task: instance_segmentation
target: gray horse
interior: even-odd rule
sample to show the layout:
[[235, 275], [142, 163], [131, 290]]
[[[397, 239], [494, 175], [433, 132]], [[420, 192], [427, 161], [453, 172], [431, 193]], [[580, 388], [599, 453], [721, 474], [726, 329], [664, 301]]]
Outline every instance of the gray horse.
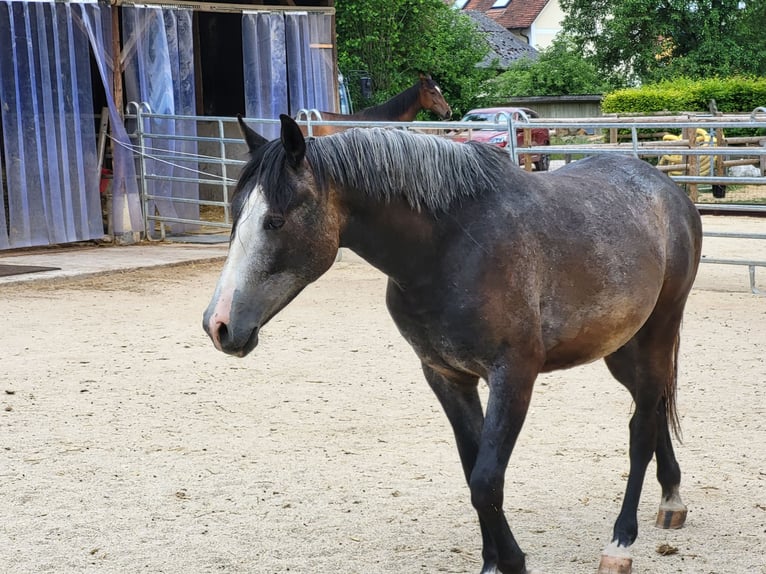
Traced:
[[[671, 431], [679, 429], [675, 403], [679, 334], [684, 307], [700, 262], [701, 222], [695, 206], [670, 179], [643, 161], [627, 157], [602, 156], [581, 160], [548, 174], [532, 174], [515, 167], [504, 150], [484, 144], [459, 144], [435, 137], [393, 130], [359, 129], [306, 141], [295, 121], [282, 115], [281, 139], [267, 142], [241, 122], [252, 156], [242, 172], [233, 201], [234, 218], [229, 254], [202, 324], [218, 350], [242, 357], [256, 348], [260, 329], [308, 285], [331, 267], [340, 246], [352, 249], [388, 276], [387, 305], [395, 323], [420, 358], [425, 377], [444, 409], [452, 427], [483, 537], [483, 573], [524, 574], [528, 567], [503, 513], [504, 474], [527, 412], [537, 374], [604, 359], [612, 375], [630, 391], [636, 406], [630, 422], [630, 471], [621, 510], [614, 525], [612, 543], [602, 552], [600, 573], [630, 573], [630, 548], [637, 536], [637, 508], [646, 470], [654, 455], [662, 491], [658, 527], [679, 528], [687, 513], [679, 495], [680, 471], [671, 442]], [[477, 391], [480, 377], [489, 384], [488, 402], [483, 408]]]

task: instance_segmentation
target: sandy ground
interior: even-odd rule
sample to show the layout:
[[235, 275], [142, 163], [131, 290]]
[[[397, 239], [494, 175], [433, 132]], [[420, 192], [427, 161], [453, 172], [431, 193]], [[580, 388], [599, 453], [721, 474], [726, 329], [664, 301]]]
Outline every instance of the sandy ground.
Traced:
[[[349, 253], [263, 330], [259, 349], [243, 361], [216, 353], [199, 326], [221, 264], [202, 264], [0, 289], [0, 360], [0, 572], [9, 573], [276, 573], [479, 572], [480, 537], [448, 424], [421, 375], [415, 356], [398, 334], [384, 307], [384, 276]], [[766, 298], [749, 293], [746, 268], [704, 264], [688, 307], [682, 343], [679, 401], [685, 442], [676, 449], [684, 472], [682, 493], [690, 511], [685, 529], [667, 532], [652, 527], [660, 494], [651, 466], [639, 512], [640, 534], [634, 549], [635, 574], [765, 574], [766, 563]], [[530, 414], [507, 473], [506, 512], [531, 565], [549, 574], [594, 573], [600, 551], [609, 539], [626, 481], [629, 397], [600, 363], [539, 377]], [[739, 243], [706, 241], [707, 256], [738, 254], [766, 259], [761, 246], [751, 255]], [[708, 229], [728, 228], [727, 219], [707, 220]], [[759, 284], [766, 290], [766, 270], [760, 269]], [[660, 555], [662, 544], [673, 553]]]

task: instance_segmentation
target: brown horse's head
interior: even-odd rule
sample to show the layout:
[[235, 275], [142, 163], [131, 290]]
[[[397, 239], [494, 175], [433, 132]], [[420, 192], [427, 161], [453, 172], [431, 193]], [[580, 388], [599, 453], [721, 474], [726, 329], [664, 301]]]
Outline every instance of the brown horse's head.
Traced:
[[451, 108], [444, 98], [441, 89], [433, 80], [429, 74], [419, 73], [419, 79], [420, 83], [419, 100], [421, 107], [434, 113], [441, 119], [444, 120], [451, 118], [452, 112]]

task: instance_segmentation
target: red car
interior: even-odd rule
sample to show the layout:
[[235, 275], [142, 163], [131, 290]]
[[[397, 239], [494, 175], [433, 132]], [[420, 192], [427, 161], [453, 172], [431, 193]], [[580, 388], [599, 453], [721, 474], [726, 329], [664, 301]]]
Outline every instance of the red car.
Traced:
[[[494, 123], [505, 123], [508, 115], [512, 115], [514, 120], [521, 119], [519, 112], [523, 112], [529, 118], [537, 118], [538, 114], [529, 108], [506, 107], [477, 108], [468, 112], [460, 121], [478, 122], [482, 121]], [[457, 141], [478, 141], [504, 147], [508, 146], [508, 130], [481, 129], [471, 128], [467, 130], [458, 132], [453, 138]], [[542, 146], [550, 144], [548, 128], [532, 128], [531, 133], [533, 146]], [[549, 154], [530, 154], [536, 171], [547, 171], [549, 167]], [[523, 129], [519, 128], [517, 132], [517, 144], [523, 147]]]

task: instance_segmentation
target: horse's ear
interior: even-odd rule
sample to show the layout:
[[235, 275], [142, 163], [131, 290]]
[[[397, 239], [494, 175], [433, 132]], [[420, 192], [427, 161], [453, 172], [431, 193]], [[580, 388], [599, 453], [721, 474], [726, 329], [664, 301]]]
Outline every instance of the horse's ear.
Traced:
[[424, 72], [419, 72], [419, 78], [422, 83], [427, 82], [432, 80], [431, 75], [427, 73], [423, 73]]
[[246, 124], [242, 116], [238, 113], [237, 118], [242, 135], [248, 146], [250, 153], [254, 152], [264, 144], [268, 143], [268, 140], [256, 132]]
[[284, 114], [280, 114], [281, 128], [281, 141], [286, 153], [289, 164], [293, 167], [298, 167], [302, 162], [305, 155], [306, 147], [305, 139], [298, 125], [293, 118]]

